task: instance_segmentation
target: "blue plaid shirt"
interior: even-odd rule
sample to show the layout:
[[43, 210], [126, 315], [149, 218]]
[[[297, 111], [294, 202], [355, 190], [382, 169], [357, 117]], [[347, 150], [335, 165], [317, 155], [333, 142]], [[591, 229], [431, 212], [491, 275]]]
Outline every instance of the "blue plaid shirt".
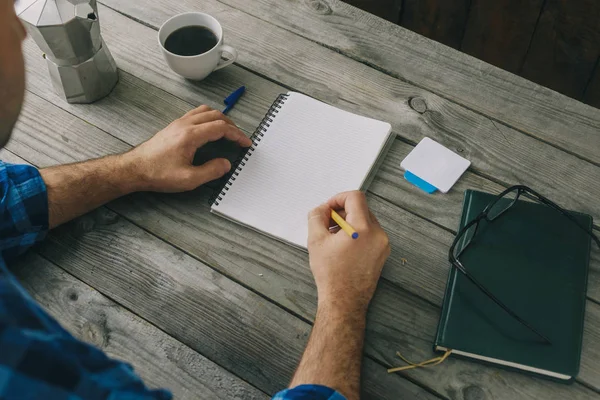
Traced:
[[[7, 269], [5, 262], [13, 259], [44, 238], [48, 230], [48, 201], [45, 185], [38, 171], [31, 166], [6, 164], [0, 161], [0, 400], [25, 399], [64, 400], [102, 399], [113, 400], [165, 400], [173, 398], [167, 390], [148, 390], [129, 364], [111, 359], [100, 350], [75, 338], [64, 329], [33, 300]], [[273, 400], [344, 400], [342, 396], [331, 389], [320, 386], [306, 385], [278, 393]]]

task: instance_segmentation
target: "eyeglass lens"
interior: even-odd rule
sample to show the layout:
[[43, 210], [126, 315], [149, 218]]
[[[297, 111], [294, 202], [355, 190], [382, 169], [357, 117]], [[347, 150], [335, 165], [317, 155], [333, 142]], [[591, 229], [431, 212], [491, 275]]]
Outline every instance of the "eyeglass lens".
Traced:
[[487, 216], [488, 220], [492, 221], [497, 218], [509, 209], [517, 200], [520, 194], [520, 190], [512, 190], [507, 193], [502, 197], [498, 199], [492, 204], [488, 210]]

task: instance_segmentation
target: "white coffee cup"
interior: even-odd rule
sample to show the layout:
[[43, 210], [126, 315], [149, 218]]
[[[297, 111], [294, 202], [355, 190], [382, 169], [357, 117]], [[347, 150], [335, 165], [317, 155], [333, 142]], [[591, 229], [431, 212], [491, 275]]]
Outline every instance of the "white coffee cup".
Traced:
[[[231, 64], [237, 59], [238, 53], [234, 48], [223, 43], [223, 29], [219, 22], [213, 17], [207, 14], [196, 12], [190, 12], [177, 15], [166, 21], [161, 27], [158, 34], [158, 40], [166, 61], [170, 68], [176, 73], [186, 78], [193, 80], [201, 80], [205, 78], [212, 72], [222, 68]], [[211, 30], [216, 36], [218, 40], [216, 45], [208, 51], [199, 55], [189, 56], [183, 56], [172, 53], [165, 48], [165, 43], [170, 34], [179, 29], [188, 26], [202, 26]], [[222, 57], [224, 52], [230, 56], [225, 59]]]

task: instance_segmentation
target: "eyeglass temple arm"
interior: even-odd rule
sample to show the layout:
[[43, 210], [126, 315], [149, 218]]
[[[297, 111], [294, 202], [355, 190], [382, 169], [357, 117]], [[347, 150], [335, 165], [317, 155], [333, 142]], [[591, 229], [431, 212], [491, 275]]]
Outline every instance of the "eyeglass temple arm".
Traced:
[[453, 263], [460, 272], [468, 279], [474, 284], [487, 296], [491, 299], [506, 312], [512, 317], [524, 326], [541, 338], [547, 344], [552, 344], [550, 340], [544, 335], [537, 330], [514, 312], [494, 295], [487, 289], [476, 279], [468, 273], [464, 266], [461, 264], [459, 260], [453, 260]]

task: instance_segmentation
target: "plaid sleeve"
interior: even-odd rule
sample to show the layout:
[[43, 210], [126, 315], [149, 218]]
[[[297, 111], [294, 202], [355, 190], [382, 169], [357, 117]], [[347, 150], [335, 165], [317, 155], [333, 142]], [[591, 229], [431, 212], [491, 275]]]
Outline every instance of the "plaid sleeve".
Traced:
[[0, 252], [5, 260], [9, 260], [21, 254], [30, 247], [44, 238], [48, 230], [49, 222], [47, 190], [45, 184], [38, 170], [32, 166], [8, 164], [0, 161]]
[[271, 400], [346, 400], [346, 398], [338, 392], [330, 388], [319, 385], [301, 385], [294, 388], [285, 390], [276, 394]]

